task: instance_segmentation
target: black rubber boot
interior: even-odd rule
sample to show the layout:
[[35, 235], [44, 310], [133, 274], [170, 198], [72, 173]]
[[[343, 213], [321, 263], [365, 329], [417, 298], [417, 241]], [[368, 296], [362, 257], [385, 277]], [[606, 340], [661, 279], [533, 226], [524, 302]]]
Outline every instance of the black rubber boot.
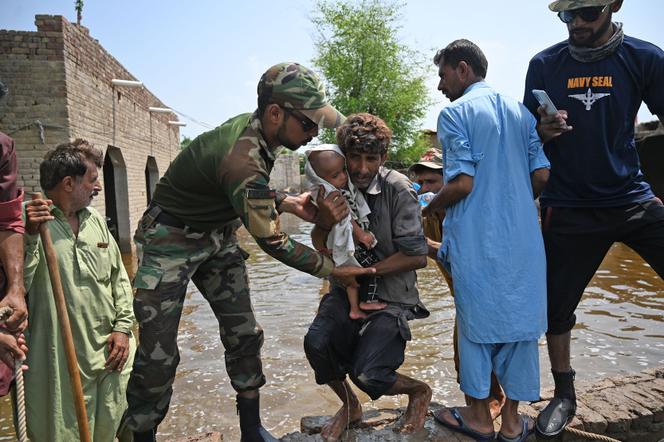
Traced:
[[275, 438], [261, 425], [259, 411], [259, 397], [252, 399], [243, 398], [238, 395], [236, 398], [237, 402], [237, 411], [240, 420], [241, 442], [275, 442], [279, 440]]
[[540, 413], [536, 422], [536, 429], [537, 435], [545, 439], [557, 437], [574, 418], [576, 410], [576, 400], [574, 384], [575, 375], [575, 371], [565, 372], [556, 372], [552, 370], [555, 386], [554, 397], [544, 409]]
[[136, 442], [156, 442], [156, 430], [149, 430], [151, 431], [138, 433], [136, 432], [133, 433], [133, 441]]

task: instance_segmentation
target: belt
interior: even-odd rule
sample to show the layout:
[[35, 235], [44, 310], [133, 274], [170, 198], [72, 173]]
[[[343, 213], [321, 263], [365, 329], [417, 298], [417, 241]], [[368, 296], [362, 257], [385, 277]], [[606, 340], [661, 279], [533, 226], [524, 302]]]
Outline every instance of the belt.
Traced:
[[186, 227], [186, 224], [179, 219], [167, 213], [162, 210], [155, 219], [155, 222], [172, 227], [183, 229]]
[[[203, 233], [208, 232], [192, 228], [178, 218], [166, 212], [160, 207], [156, 205], [150, 205], [145, 214], [151, 219], [150, 223], [153, 222], [172, 227], [182, 229], [188, 228], [192, 232], [196, 232]], [[213, 231], [222, 231], [223, 228], [224, 235], [230, 234], [243, 224], [239, 218], [235, 218], [220, 225]], [[154, 212], [158, 213], [154, 217]]]

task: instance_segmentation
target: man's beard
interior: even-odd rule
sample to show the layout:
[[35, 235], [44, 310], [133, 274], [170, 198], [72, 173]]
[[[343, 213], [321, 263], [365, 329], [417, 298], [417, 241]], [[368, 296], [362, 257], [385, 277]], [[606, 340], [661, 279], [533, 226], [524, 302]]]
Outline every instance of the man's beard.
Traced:
[[582, 30], [591, 32], [589, 36], [585, 40], [580, 42], [576, 40], [571, 29], [569, 32], [569, 40], [572, 45], [579, 47], [588, 47], [590, 48], [595, 47], [595, 43], [601, 38], [612, 25], [612, 14], [608, 14], [604, 22], [596, 32], [592, 32], [589, 28], [583, 27], [576, 28], [573, 30]]
[[[375, 175], [371, 176], [367, 175], [359, 177], [361, 176], [358, 174], [350, 174], [350, 179], [354, 186], [355, 185], [359, 190], [364, 191], [366, 191], [371, 183]], [[358, 182], [358, 180], [360, 180], [363, 182]]]
[[307, 140], [304, 144], [297, 144], [293, 142], [287, 137], [286, 130], [286, 126], [285, 122], [278, 128], [277, 134], [277, 138], [281, 146], [285, 147], [292, 151], [296, 151], [301, 146], [308, 143], [311, 139]]

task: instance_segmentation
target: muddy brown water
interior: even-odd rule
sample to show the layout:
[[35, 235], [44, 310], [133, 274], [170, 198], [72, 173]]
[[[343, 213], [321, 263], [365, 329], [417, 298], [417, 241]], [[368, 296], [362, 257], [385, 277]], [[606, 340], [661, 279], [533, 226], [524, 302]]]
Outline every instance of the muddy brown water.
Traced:
[[[605, 376], [637, 371], [664, 364], [664, 283], [635, 253], [621, 244], [615, 244], [589, 286], [577, 311], [578, 323], [573, 333], [572, 354], [578, 380], [592, 380]], [[305, 415], [333, 414], [339, 406], [337, 400], [326, 388], [316, 385], [302, 348], [303, 337], [315, 313], [323, 288], [320, 280], [284, 266], [261, 251], [247, 235], [243, 235], [241, 241], [244, 248], [252, 254], [248, 262], [255, 313], [265, 332], [263, 360], [268, 385], [261, 389], [262, 417], [265, 426], [278, 436], [299, 430], [300, 418]], [[233, 392], [226, 375], [216, 319], [204, 299], [191, 284], [178, 336], [181, 355], [170, 411], [159, 429], [160, 439], [164, 440], [205, 431], [220, 431], [228, 441], [240, 440]], [[433, 390], [433, 399], [444, 404], [460, 404], [463, 399], [456, 385], [451, 342], [454, 308], [447, 286], [432, 261], [428, 267], [417, 272], [422, 299], [432, 313], [428, 319], [411, 322], [413, 337], [407, 348], [406, 360], [400, 371], [429, 383]], [[11, 406], [7, 398], [0, 400], [0, 440], [15, 440], [11, 416]], [[297, 240], [307, 242], [310, 225], [291, 218], [284, 218], [282, 227]], [[373, 401], [360, 393], [364, 408], [406, 406], [407, 397], [388, 397]], [[552, 385], [544, 339], [540, 343], [542, 387]]]

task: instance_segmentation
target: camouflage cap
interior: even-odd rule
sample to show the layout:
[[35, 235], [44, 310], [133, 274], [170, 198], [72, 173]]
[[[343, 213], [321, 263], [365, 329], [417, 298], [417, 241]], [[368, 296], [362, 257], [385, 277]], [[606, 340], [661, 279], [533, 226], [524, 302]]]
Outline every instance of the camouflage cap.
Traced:
[[442, 155], [441, 151], [435, 148], [432, 148], [427, 151], [420, 159], [418, 162], [409, 167], [409, 171], [417, 173], [417, 169], [426, 168], [436, 170], [441, 170], [443, 167], [443, 162]]
[[275, 103], [285, 108], [298, 110], [321, 127], [333, 129], [340, 125], [346, 118], [327, 102], [324, 85], [313, 71], [297, 63], [281, 63], [271, 67], [262, 75], [257, 88], [259, 99], [269, 103]]
[[557, 0], [549, 4], [549, 8], [551, 11], [558, 12], [577, 9], [587, 7], [604, 6], [615, 2], [615, 0]]

